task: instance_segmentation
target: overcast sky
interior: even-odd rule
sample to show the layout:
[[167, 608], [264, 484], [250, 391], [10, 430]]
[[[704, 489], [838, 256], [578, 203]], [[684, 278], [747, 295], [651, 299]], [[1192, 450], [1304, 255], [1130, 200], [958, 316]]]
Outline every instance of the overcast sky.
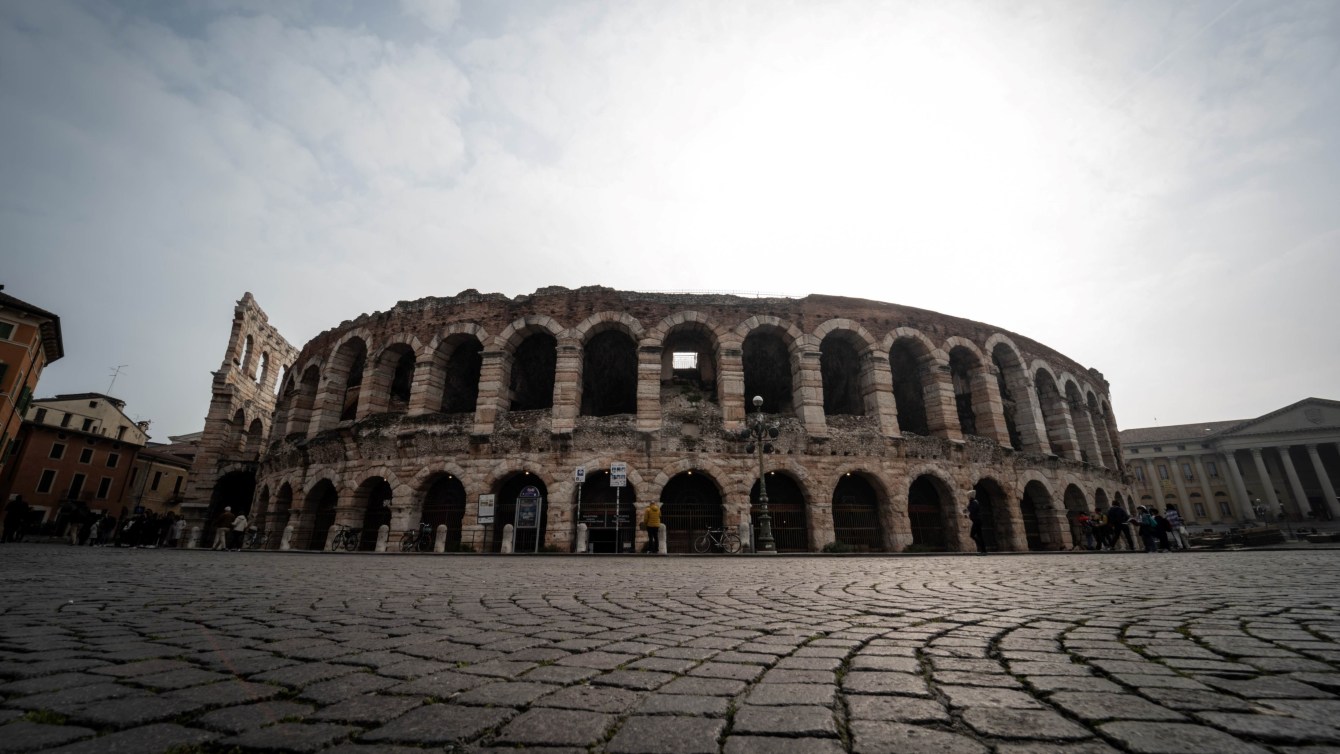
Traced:
[[472, 288], [518, 296], [548, 285], [842, 295], [908, 304], [994, 324], [1040, 341], [1107, 375], [1121, 428], [1252, 417], [1312, 395], [1340, 400], [1340, 3], [1251, 0], [1116, 2], [686, 2], [193, 1], [120, 3], [7, 0], [0, 4], [0, 279], [8, 293], [61, 315], [66, 355], [43, 374], [39, 394], [108, 390], [112, 366], [127, 364], [112, 391], [158, 440], [203, 428], [213, 371], [222, 363], [234, 302], [249, 290], [295, 347], [338, 322], [409, 300]]

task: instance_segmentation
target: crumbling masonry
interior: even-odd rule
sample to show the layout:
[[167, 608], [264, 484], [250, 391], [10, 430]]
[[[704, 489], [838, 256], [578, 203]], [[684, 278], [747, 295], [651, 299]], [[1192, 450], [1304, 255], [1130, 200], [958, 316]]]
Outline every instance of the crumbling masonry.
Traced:
[[[612, 552], [640, 546], [643, 533], [629, 534], [647, 501], [661, 500], [670, 552], [687, 552], [692, 536], [710, 526], [757, 527], [758, 463], [738, 434], [755, 395], [781, 431], [765, 461], [773, 531], [780, 551], [970, 550], [963, 507], [969, 488], [985, 503], [988, 536], [1000, 550], [1057, 549], [1071, 546], [1073, 515], [1129, 497], [1107, 382], [1099, 374], [1032, 340], [976, 322], [894, 304], [819, 295], [799, 299], [640, 293], [593, 287], [574, 290], [554, 287], [514, 298], [468, 290], [452, 297], [422, 299], [343, 323], [313, 339], [298, 353], [273, 330], [249, 293], [238, 303], [224, 365], [214, 376], [214, 395], [193, 479], [194, 519], [204, 522], [225, 505], [244, 511], [275, 535], [291, 525], [293, 549], [323, 549], [336, 524], [362, 529], [361, 547], [372, 550], [379, 527], [386, 525], [393, 541], [422, 522], [447, 529], [447, 550], [499, 551], [521, 494], [539, 494], [545, 503], [536, 528], [516, 531], [516, 549], [573, 550], [579, 521], [588, 525], [591, 550]], [[608, 471], [614, 461], [627, 463], [627, 487], [611, 489]], [[496, 499], [493, 522], [480, 523], [480, 497]], [[587, 470], [579, 491], [573, 472], [578, 466]], [[273, 381], [284, 366], [278, 397]]]

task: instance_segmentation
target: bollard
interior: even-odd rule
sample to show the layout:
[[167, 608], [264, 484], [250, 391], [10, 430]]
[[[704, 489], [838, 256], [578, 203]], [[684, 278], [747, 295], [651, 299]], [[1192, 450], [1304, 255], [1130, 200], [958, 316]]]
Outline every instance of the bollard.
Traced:
[[445, 553], [448, 530], [447, 525], [443, 524], [437, 527], [434, 545], [434, 553]]
[[280, 551], [287, 551], [291, 549], [291, 540], [294, 533], [294, 528], [291, 524], [284, 528], [279, 546]]
[[666, 525], [663, 523], [658, 526], [658, 554], [663, 555], [668, 554], [667, 545], [667, 530]]
[[389, 525], [383, 524], [378, 529], [377, 537], [374, 550], [379, 553], [386, 552], [389, 538]]
[[338, 532], [337, 527], [331, 526], [328, 530], [325, 541], [324, 551], [331, 552], [334, 550], [334, 541], [335, 537]]
[[752, 526], [750, 521], [747, 519], [738, 525], [738, 531], [742, 546], [742, 552], [754, 552], [752, 537]]
[[503, 537], [500, 550], [501, 554], [512, 554], [514, 546], [514, 524], [508, 524], [504, 526]]
[[201, 531], [199, 526], [193, 526], [190, 531], [190, 534], [186, 545], [188, 549], [198, 548], [201, 532]]
[[581, 553], [587, 552], [588, 528], [585, 523], [579, 523], [577, 527], [576, 552]]

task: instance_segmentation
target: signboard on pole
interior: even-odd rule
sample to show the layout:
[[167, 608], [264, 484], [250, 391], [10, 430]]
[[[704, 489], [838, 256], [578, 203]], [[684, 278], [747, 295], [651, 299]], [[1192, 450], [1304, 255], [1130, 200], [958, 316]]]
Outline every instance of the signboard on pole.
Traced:
[[626, 487], [627, 471], [626, 462], [612, 462], [610, 468], [610, 487]]
[[527, 486], [522, 489], [516, 501], [516, 518], [515, 525], [517, 529], [527, 529], [538, 528], [541, 498], [537, 487]]
[[576, 466], [574, 475], [575, 481], [579, 486], [585, 482], [586, 470], [584, 466]]
[[495, 495], [491, 494], [481, 494], [479, 497], [479, 503], [478, 524], [490, 524], [494, 523], [495, 511]]

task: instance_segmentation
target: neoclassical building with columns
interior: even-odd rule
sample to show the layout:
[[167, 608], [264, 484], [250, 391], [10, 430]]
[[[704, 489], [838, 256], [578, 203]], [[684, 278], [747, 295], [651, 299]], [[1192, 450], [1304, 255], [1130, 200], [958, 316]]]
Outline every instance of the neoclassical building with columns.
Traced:
[[1252, 419], [1122, 430], [1119, 436], [1138, 502], [1164, 508], [1172, 502], [1191, 525], [1213, 526], [1284, 522], [1296, 526], [1340, 518], [1337, 490], [1340, 485], [1340, 401], [1309, 398]]
[[[780, 552], [972, 550], [963, 509], [970, 489], [986, 508], [988, 536], [999, 550], [1069, 548], [1073, 515], [1131, 497], [1107, 382], [1102, 375], [1031, 339], [990, 325], [896, 304], [830, 296], [752, 298], [723, 294], [671, 294], [553, 287], [516, 297], [467, 290], [454, 296], [411, 301], [343, 323], [290, 350], [249, 294], [239, 301], [202, 441], [191, 504], [197, 521], [205, 522], [226, 504], [276, 533], [289, 529], [292, 549], [324, 549], [339, 526], [361, 529], [361, 548], [373, 549], [383, 525], [393, 540], [423, 522], [447, 531], [447, 550], [500, 551], [507, 524], [519, 524], [512, 538], [518, 550], [572, 551], [583, 523], [593, 552], [627, 551], [641, 545], [640, 515], [649, 501], [660, 501], [670, 552], [685, 552], [696, 533], [720, 526], [758, 534], [760, 460], [740, 433], [759, 395], [765, 420], [778, 428], [763, 458], [772, 529]], [[262, 343], [272, 363], [267, 378], [254, 366]], [[610, 471], [626, 467], [626, 485], [612, 487]], [[538, 500], [542, 504], [534, 522], [517, 515]]]

